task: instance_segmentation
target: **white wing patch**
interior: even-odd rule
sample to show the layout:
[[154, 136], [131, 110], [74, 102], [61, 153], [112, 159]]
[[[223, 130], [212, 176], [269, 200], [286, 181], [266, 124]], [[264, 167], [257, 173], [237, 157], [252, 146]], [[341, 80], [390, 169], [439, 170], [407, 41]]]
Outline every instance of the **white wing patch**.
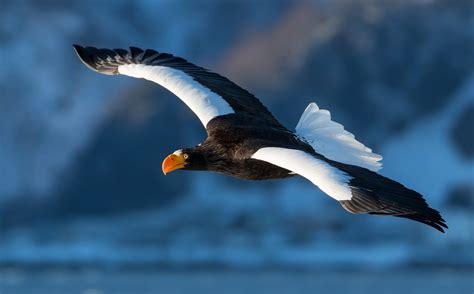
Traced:
[[217, 116], [234, 113], [233, 109], [223, 98], [202, 85], [196, 81], [191, 77], [182, 71], [168, 67], [162, 66], [155, 66], [139, 64], [128, 64], [118, 66], [118, 73], [137, 78], [143, 78], [154, 82], [166, 88], [184, 102], [198, 117], [205, 127], [210, 120]]
[[365, 146], [355, 139], [354, 135], [344, 129], [343, 125], [331, 120], [330, 112], [319, 108], [316, 103], [310, 103], [302, 115], [296, 127], [296, 134], [302, 139], [310, 144], [316, 151], [327, 158], [339, 162], [359, 166], [374, 171], [378, 171], [382, 166], [382, 156], [373, 153], [371, 149]]
[[320, 189], [331, 197], [339, 201], [344, 200], [350, 200], [352, 196], [350, 188], [348, 184], [352, 177], [348, 175], [344, 172], [334, 167], [323, 161], [316, 158], [310, 154], [300, 150], [275, 147], [265, 147], [260, 149], [252, 155], [252, 158], [264, 161], [289, 170], [298, 174], [308, 179], [309, 180]]

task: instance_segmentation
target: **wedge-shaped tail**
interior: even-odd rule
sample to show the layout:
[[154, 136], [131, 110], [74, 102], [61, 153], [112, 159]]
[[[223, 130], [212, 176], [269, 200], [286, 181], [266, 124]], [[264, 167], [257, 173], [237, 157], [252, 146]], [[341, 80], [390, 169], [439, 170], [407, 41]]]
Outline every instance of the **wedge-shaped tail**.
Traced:
[[383, 157], [372, 152], [372, 150], [356, 140], [353, 134], [344, 129], [343, 125], [331, 120], [330, 112], [319, 108], [316, 103], [310, 103], [302, 115], [295, 129], [298, 136], [304, 141], [310, 144], [315, 151], [329, 159], [339, 162], [363, 167], [373, 171], [378, 171], [382, 166], [381, 161]]

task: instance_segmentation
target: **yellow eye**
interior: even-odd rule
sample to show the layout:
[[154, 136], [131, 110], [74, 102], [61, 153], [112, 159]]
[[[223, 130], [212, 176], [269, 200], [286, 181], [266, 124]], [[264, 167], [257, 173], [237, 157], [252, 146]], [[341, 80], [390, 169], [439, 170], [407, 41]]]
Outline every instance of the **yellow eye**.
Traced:
[[183, 157], [184, 159], [188, 159], [189, 156], [186, 154], [184, 154]]

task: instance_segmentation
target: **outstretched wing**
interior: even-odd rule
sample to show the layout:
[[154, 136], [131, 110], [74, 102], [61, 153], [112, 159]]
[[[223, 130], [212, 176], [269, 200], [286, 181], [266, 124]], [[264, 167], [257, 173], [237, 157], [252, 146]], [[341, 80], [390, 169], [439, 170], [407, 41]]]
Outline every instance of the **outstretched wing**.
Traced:
[[352, 196], [350, 188], [348, 184], [352, 177], [346, 173], [330, 165], [323, 157], [319, 158], [312, 154], [306, 152], [302, 150], [277, 147], [265, 147], [256, 151], [250, 158], [261, 160], [291, 171], [304, 177], [320, 188], [325, 193], [336, 200], [350, 200]]
[[182, 58], [165, 53], [160, 53], [152, 49], [143, 50], [132, 46], [129, 51], [122, 49], [100, 49], [92, 47], [85, 47], [74, 45], [76, 52], [84, 64], [93, 70], [103, 74], [114, 75], [120, 74], [138, 78], [143, 78], [154, 82], [169, 90], [184, 102], [198, 117], [205, 128], [209, 121], [218, 116], [235, 113], [249, 117], [261, 123], [278, 128], [285, 129], [273, 116], [270, 112], [255, 96], [226, 78], [189, 62]]
[[333, 161], [317, 154], [312, 154], [301, 150], [275, 147], [265, 147], [259, 149], [252, 155], [253, 159], [261, 160], [291, 171], [305, 177], [327, 194], [339, 202], [349, 212], [359, 214], [390, 215], [414, 220], [428, 225], [442, 232], [448, 227], [439, 212], [429, 207], [422, 195], [410, 189], [395, 181], [391, 180], [365, 168]]

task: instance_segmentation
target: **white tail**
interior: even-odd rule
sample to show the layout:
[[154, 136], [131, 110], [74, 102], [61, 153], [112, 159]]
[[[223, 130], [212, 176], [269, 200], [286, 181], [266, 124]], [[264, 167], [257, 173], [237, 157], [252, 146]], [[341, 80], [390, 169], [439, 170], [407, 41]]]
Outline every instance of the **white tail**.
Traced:
[[319, 108], [316, 103], [310, 103], [302, 115], [296, 127], [296, 133], [300, 138], [308, 143], [319, 153], [327, 158], [339, 162], [359, 166], [373, 171], [377, 171], [382, 168], [382, 156], [371, 152], [372, 150], [356, 140], [354, 135], [344, 129], [343, 125], [331, 120], [330, 112]]

